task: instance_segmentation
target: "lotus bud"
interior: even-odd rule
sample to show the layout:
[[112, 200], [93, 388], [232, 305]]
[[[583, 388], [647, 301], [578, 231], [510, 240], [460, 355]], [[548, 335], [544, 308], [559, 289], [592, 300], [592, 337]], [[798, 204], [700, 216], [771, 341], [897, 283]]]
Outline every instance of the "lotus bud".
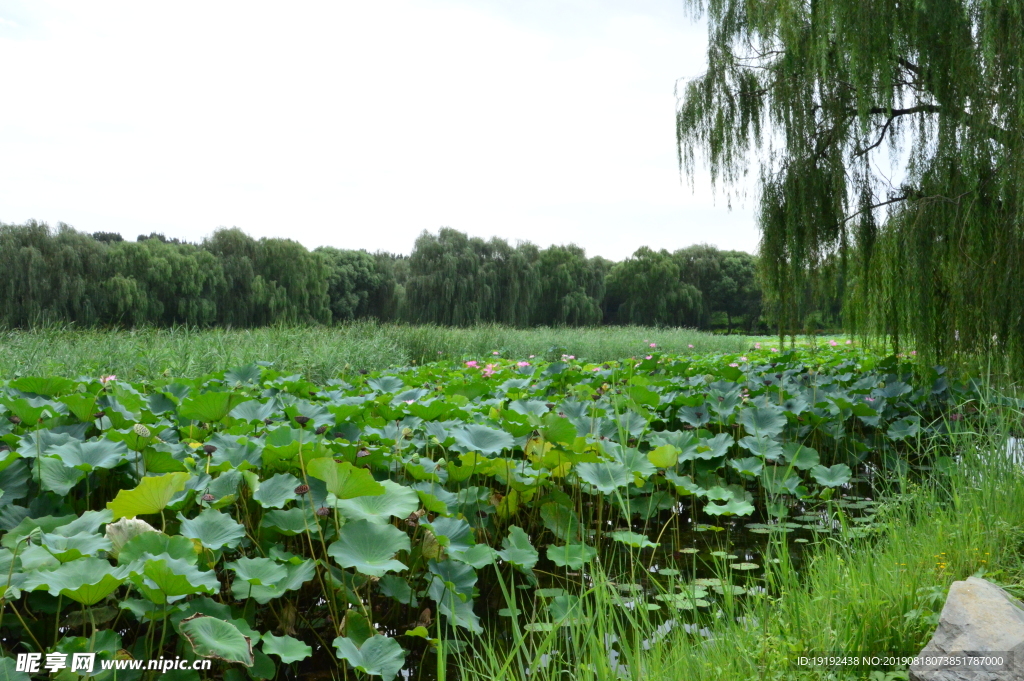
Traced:
[[142, 438], [150, 438], [151, 434], [150, 430], [143, 424], [136, 424], [132, 427], [135, 434]]
[[310, 487], [305, 484], [300, 484], [294, 489], [294, 493], [298, 495], [304, 495], [310, 491]]

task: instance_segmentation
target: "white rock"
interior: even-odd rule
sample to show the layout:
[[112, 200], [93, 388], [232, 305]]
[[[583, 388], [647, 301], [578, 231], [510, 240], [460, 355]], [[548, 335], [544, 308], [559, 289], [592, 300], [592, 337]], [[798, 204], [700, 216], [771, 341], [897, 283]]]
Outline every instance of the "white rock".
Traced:
[[1024, 677], [1024, 605], [987, 580], [971, 577], [964, 581], [957, 581], [951, 585], [936, 633], [920, 653], [921, 657], [949, 655], [987, 657], [997, 654], [1007, 658], [1005, 666], [978, 667], [967, 669], [953, 665], [926, 666], [920, 665], [910, 667], [910, 681], [1021, 681]]

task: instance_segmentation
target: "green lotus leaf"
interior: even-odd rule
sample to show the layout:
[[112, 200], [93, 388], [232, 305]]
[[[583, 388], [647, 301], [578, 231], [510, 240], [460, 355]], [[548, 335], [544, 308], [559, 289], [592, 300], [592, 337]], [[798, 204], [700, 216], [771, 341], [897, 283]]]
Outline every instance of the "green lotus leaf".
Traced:
[[845, 464], [836, 464], [828, 468], [820, 465], [810, 469], [810, 473], [818, 483], [826, 487], [837, 487], [846, 484], [852, 478], [852, 470]]
[[373, 390], [383, 393], [394, 393], [402, 389], [405, 385], [401, 378], [394, 376], [386, 375], [367, 380], [367, 385]]
[[180, 522], [180, 534], [200, 541], [204, 547], [215, 550], [225, 547], [234, 549], [245, 534], [245, 528], [233, 520], [230, 515], [211, 509], [206, 509], [195, 518], [187, 519], [180, 513], [176, 515]]
[[47, 589], [51, 596], [62, 595], [86, 606], [94, 605], [115, 591], [126, 579], [128, 570], [124, 567], [113, 568], [105, 559], [87, 557], [65, 563], [52, 571], [37, 571], [29, 574], [22, 588], [26, 590]]
[[629, 531], [616, 531], [609, 534], [612, 539], [619, 542], [635, 548], [656, 547], [660, 545], [649, 540], [647, 536]]
[[582, 614], [581, 601], [579, 596], [572, 594], [561, 594], [553, 598], [548, 605], [548, 612], [553, 622], [565, 626], [569, 626], [580, 622], [582, 618]]
[[393, 558], [397, 551], [410, 550], [410, 540], [406, 534], [392, 525], [378, 525], [364, 519], [347, 523], [341, 528], [338, 539], [328, 547], [328, 554], [332, 557], [344, 568], [355, 568], [358, 572], [373, 577], [380, 577], [389, 572], [404, 571], [408, 566]]
[[375, 481], [369, 471], [356, 467], [347, 461], [339, 463], [330, 458], [316, 458], [307, 465], [307, 473], [311, 476], [325, 482], [328, 491], [340, 500], [356, 498], [357, 497], [381, 495], [385, 493], [385, 488], [379, 483]]
[[259, 482], [257, 489], [252, 493], [252, 498], [265, 508], [283, 508], [287, 502], [298, 498], [295, 490], [302, 482], [291, 474], [284, 473], [275, 475], [269, 479]]
[[535, 566], [539, 558], [539, 554], [533, 546], [527, 533], [518, 526], [513, 525], [509, 529], [509, 535], [502, 542], [503, 550], [496, 552], [502, 559], [522, 570], [529, 571]]
[[60, 402], [66, 405], [79, 421], [85, 423], [89, 423], [93, 421], [93, 415], [96, 411], [96, 402], [97, 396], [90, 393], [74, 393], [60, 397]]
[[307, 506], [295, 507], [285, 510], [274, 510], [264, 513], [261, 523], [261, 527], [269, 528], [287, 536], [292, 536], [310, 531], [314, 533], [319, 533], [319, 525], [312, 509]]
[[540, 513], [543, 524], [548, 529], [559, 539], [565, 541], [576, 541], [582, 536], [582, 528], [578, 518], [572, 509], [561, 504], [551, 502], [541, 506]]
[[141, 515], [158, 513], [165, 508], [175, 494], [183, 490], [191, 475], [186, 472], [176, 472], [158, 476], [152, 476], [144, 477], [136, 488], [129, 490], [120, 490], [113, 500], [107, 503], [106, 507], [113, 512], [113, 521], [124, 517], [131, 518]]
[[614, 462], [604, 462], [600, 463], [578, 463], [575, 470], [580, 479], [592, 485], [601, 492], [607, 494], [613, 493], [616, 489], [628, 485], [633, 479], [631, 474], [622, 463]]
[[246, 365], [235, 367], [225, 372], [224, 376], [224, 380], [227, 385], [232, 386], [239, 384], [259, 384], [262, 375], [262, 371], [261, 367], [255, 364]]
[[274, 414], [276, 410], [273, 401], [264, 403], [257, 400], [248, 400], [233, 408], [229, 413], [231, 417], [250, 422], [261, 422], [270, 417]]
[[41, 544], [62, 563], [76, 560], [84, 556], [91, 556], [100, 551], [106, 551], [112, 547], [111, 541], [104, 536], [94, 533], [85, 532], [66, 537], [56, 534], [43, 534], [40, 538]]
[[786, 462], [801, 470], [808, 470], [820, 464], [818, 452], [814, 449], [798, 443], [784, 443], [783, 448], [782, 455]]
[[920, 432], [920, 419], [916, 416], [910, 416], [894, 422], [888, 427], [887, 436], [893, 440], [902, 440], [914, 437]]
[[359, 647], [350, 638], [342, 637], [334, 638], [333, 645], [336, 649], [338, 658], [346, 661], [352, 668], [372, 676], [380, 676], [385, 681], [391, 681], [403, 667], [406, 652], [395, 639], [382, 635], [377, 635], [369, 638]]
[[31, 681], [30, 675], [26, 672], [19, 670], [15, 658], [7, 657], [0, 657], [0, 681]]
[[727, 433], [720, 433], [711, 438], [700, 437], [694, 445], [683, 449], [683, 452], [680, 457], [680, 461], [695, 460], [709, 460], [721, 457], [727, 454], [729, 449], [735, 442], [733, 436]]
[[59, 497], [67, 496], [71, 490], [82, 480], [86, 477], [87, 473], [81, 469], [67, 466], [59, 458], [41, 457], [35, 461], [41, 488], [45, 490], [54, 491]]
[[179, 625], [180, 633], [187, 639], [198, 656], [240, 663], [248, 667], [254, 666], [254, 657], [251, 638], [243, 635], [235, 625], [230, 622], [198, 613], [182, 620]]
[[235, 578], [233, 584], [240, 584], [246, 590], [246, 585], [268, 586], [273, 585], [286, 578], [288, 573], [284, 566], [269, 558], [249, 558], [243, 557], [237, 561], [225, 564], [225, 567], [235, 572]]
[[242, 394], [230, 392], [207, 392], [188, 397], [182, 400], [178, 412], [179, 417], [206, 423], [220, 422], [233, 409], [250, 398]]
[[577, 436], [577, 428], [566, 418], [560, 416], [553, 411], [542, 416], [539, 422], [541, 435], [545, 441], [569, 445], [574, 443]]
[[221, 586], [216, 574], [211, 571], [201, 571], [186, 560], [172, 557], [168, 554], [155, 555], [146, 553], [125, 568], [130, 570], [132, 579], [138, 589], [147, 599], [157, 604], [169, 604], [195, 593], [218, 593]]
[[464, 601], [457, 598], [449, 598], [437, 604], [439, 612], [450, 619], [455, 625], [466, 629], [472, 633], [477, 634], [483, 633], [483, 629], [479, 622], [479, 618], [473, 610], [473, 601], [468, 599]]
[[750, 515], [756, 508], [747, 501], [742, 499], [737, 499], [733, 497], [728, 500], [724, 505], [713, 502], [709, 502], [704, 508], [704, 512], [710, 515], [718, 516], [723, 515], [736, 515], [741, 516]]
[[547, 548], [547, 557], [559, 567], [567, 567], [574, 570], [578, 570], [582, 568], [584, 564], [590, 562], [597, 554], [597, 549], [584, 544], [568, 544], [564, 546], [550, 545]]
[[751, 407], [740, 410], [737, 420], [743, 426], [747, 433], [756, 437], [771, 438], [780, 434], [788, 422], [781, 408], [769, 406], [765, 407]]
[[307, 560], [302, 562], [283, 564], [288, 576], [273, 585], [253, 585], [243, 584], [238, 587], [233, 586], [232, 593], [237, 599], [251, 598], [260, 604], [267, 604], [270, 600], [283, 596], [285, 592], [299, 589], [306, 582], [314, 578], [316, 573], [314, 560]]
[[[169, 536], [150, 527], [149, 531], [140, 532], [123, 543], [117, 556], [119, 564], [126, 565], [142, 558], [145, 554], [158, 555], [165, 554], [172, 558], [183, 560], [190, 564], [195, 565], [198, 561], [197, 547], [191, 539], [179, 535]], [[115, 525], [108, 526], [108, 530]], [[143, 521], [132, 521], [141, 523]]]
[[385, 490], [384, 494], [369, 496], [363, 496], [352, 499], [338, 501], [335, 505], [350, 520], [364, 519], [379, 524], [390, 522], [391, 517], [404, 518], [419, 508], [420, 501], [416, 492], [410, 488], [389, 480], [384, 480], [379, 483]]
[[513, 437], [508, 432], [477, 424], [471, 424], [455, 429], [451, 432], [457, 443], [465, 452], [478, 452], [485, 455], [494, 455], [504, 450], [513, 448], [515, 444]]
[[476, 572], [471, 566], [451, 560], [440, 561], [430, 560], [427, 565], [431, 576], [428, 591], [429, 597], [437, 603], [454, 598], [462, 600], [466, 600], [472, 597], [477, 578]]
[[415, 594], [408, 583], [405, 579], [393, 574], [388, 574], [381, 578], [379, 582], [379, 587], [382, 594], [396, 600], [397, 602], [415, 607], [418, 605]]
[[40, 534], [50, 532], [56, 533], [59, 528], [77, 519], [75, 515], [54, 517], [50, 516], [44, 516], [37, 518], [25, 518], [13, 528], [4, 534], [0, 542], [3, 547], [13, 549], [17, 543], [26, 537], [34, 533]]
[[546, 402], [542, 400], [517, 399], [509, 403], [508, 409], [524, 415], [531, 415], [540, 417], [549, 412]]
[[671, 445], [663, 445], [654, 449], [647, 453], [648, 460], [655, 466], [659, 468], [668, 468], [676, 465], [678, 458], [682, 451]]
[[768, 437], [746, 436], [739, 440], [738, 444], [743, 448], [755, 455], [771, 461], [777, 460], [783, 453], [782, 445], [777, 441]]
[[114, 442], [110, 440], [104, 439], [86, 442], [75, 440], [62, 445], [50, 447], [46, 452], [46, 456], [60, 459], [66, 466], [73, 467], [88, 473], [98, 469], [109, 469], [115, 467], [125, 460], [128, 449], [123, 442]]
[[484, 544], [478, 544], [466, 549], [449, 549], [446, 554], [451, 558], [459, 561], [478, 569], [494, 563], [496, 552], [493, 548]]
[[738, 472], [743, 475], [754, 477], [758, 476], [762, 470], [764, 466], [763, 460], [756, 457], [746, 457], [739, 459], [733, 459], [728, 462], [730, 467], [734, 468]]
[[264, 653], [278, 656], [284, 664], [288, 664], [306, 659], [312, 655], [312, 648], [308, 645], [297, 639], [290, 636], [277, 636], [271, 633], [267, 633], [262, 636], [262, 649]]
[[710, 415], [708, 407], [704, 404], [697, 406], [684, 406], [679, 409], [677, 413], [677, 418], [695, 428], [699, 428], [708, 423], [710, 419]]

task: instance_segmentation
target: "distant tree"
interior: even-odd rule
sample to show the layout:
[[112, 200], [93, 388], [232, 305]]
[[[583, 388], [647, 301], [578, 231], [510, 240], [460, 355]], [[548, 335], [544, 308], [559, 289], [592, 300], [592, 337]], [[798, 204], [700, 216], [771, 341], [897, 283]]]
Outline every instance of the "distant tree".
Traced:
[[106, 243], [121, 242], [125, 240], [121, 234], [114, 232], [109, 232], [99, 231], [93, 233], [92, 236], [95, 240]]
[[605, 273], [602, 261], [588, 260], [584, 249], [574, 245], [564, 246], [552, 246], [540, 252], [535, 267], [535, 275], [539, 286], [538, 297], [533, 309], [533, 323], [554, 326], [582, 326], [599, 324], [602, 318], [601, 302], [604, 296], [605, 282]]
[[622, 324], [636, 324], [662, 326], [696, 326], [701, 317], [703, 308], [702, 294], [698, 288], [682, 280], [679, 260], [665, 250], [655, 251], [647, 247], [641, 247], [629, 258], [615, 265], [608, 274], [606, 305], [611, 322]]

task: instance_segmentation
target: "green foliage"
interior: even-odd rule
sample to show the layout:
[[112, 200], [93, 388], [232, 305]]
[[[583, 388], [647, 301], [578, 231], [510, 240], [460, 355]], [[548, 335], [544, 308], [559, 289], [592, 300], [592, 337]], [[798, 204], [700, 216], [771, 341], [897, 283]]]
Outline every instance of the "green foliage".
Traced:
[[[446, 228], [419, 236], [410, 257], [322, 247], [311, 252], [290, 239], [253, 239], [237, 229], [221, 229], [198, 245], [151, 235], [135, 242], [89, 237], [61, 224], [56, 230], [31, 221], [24, 225], [0, 225], [0, 265], [12, 276], [0, 282], [0, 326], [20, 328], [57, 323], [129, 327], [251, 327], [304, 324], [342, 324], [358, 320], [401, 321], [463, 327], [488, 323], [520, 328], [534, 326], [577, 327], [611, 323], [710, 327], [713, 313], [724, 313], [731, 331], [734, 318], [743, 317], [748, 328], [757, 322], [760, 298], [753, 277], [753, 256], [698, 245], [671, 255], [640, 249], [633, 259], [618, 265], [599, 257], [588, 258], [582, 247], [555, 245], [543, 250], [528, 242], [513, 246], [499, 237], [486, 241]], [[51, 397], [60, 386], [39, 386], [32, 392]]]
[[983, 355], [1018, 375], [1024, 367], [1024, 290], [1019, 263], [1024, 260], [1024, 196], [1024, 83], [1019, 76], [1024, 65], [1024, 15], [1017, 0], [922, 2], [839, 0], [823, 3], [778, 3], [743, 0], [689, 0], [696, 14], [708, 16], [709, 36], [707, 73], [687, 83], [676, 120], [680, 164], [692, 174], [698, 152], [707, 159], [713, 179], [733, 186], [746, 178], [752, 151], [760, 158], [758, 219], [761, 230], [760, 264], [781, 333], [794, 333], [815, 306], [846, 302], [845, 323], [863, 334], [887, 337], [897, 349], [909, 341], [931, 362]]
[[[55, 633], [112, 635], [116, 625], [135, 656], [200, 655], [249, 666], [254, 675], [273, 674], [275, 663], [304, 665], [314, 644], [335, 640], [339, 662], [384, 677], [401, 669], [406, 647], [451, 645], [452, 637], [483, 634], [490, 597], [504, 587], [530, 597], [508, 611], [522, 631], [540, 633], [576, 622], [584, 595], [565, 591], [580, 582], [575, 574], [650, 556], [665, 578], [684, 567], [673, 522], [686, 507], [701, 527], [714, 528], [718, 517], [779, 516], [795, 505], [842, 508], [868, 462], [876, 467], [917, 464], [920, 443], [945, 441], [950, 413], [978, 393], [935, 370], [841, 346], [821, 351], [780, 353], [754, 348], [745, 355], [668, 354], [599, 363], [554, 354], [555, 362], [484, 354], [475, 360], [446, 361], [312, 382], [297, 374], [247, 362], [197, 378], [158, 376], [138, 382], [82, 377], [62, 382], [31, 378], [0, 382], [0, 490], [0, 572], [12, 641], [39, 639], [38, 649], [60, 646]], [[643, 605], [697, 611], [720, 603], [713, 594], [699, 600], [675, 593]], [[104, 414], [83, 421], [61, 394], [92, 395]], [[782, 535], [797, 523], [774, 521], [748, 527]], [[415, 631], [428, 638], [386, 637], [373, 631]], [[22, 421], [25, 409], [50, 411], [42, 420]], [[762, 569], [744, 560], [730, 565], [738, 574]], [[203, 395], [226, 395], [232, 399], [205, 402]], [[565, 589], [540, 584], [556, 578]]]

